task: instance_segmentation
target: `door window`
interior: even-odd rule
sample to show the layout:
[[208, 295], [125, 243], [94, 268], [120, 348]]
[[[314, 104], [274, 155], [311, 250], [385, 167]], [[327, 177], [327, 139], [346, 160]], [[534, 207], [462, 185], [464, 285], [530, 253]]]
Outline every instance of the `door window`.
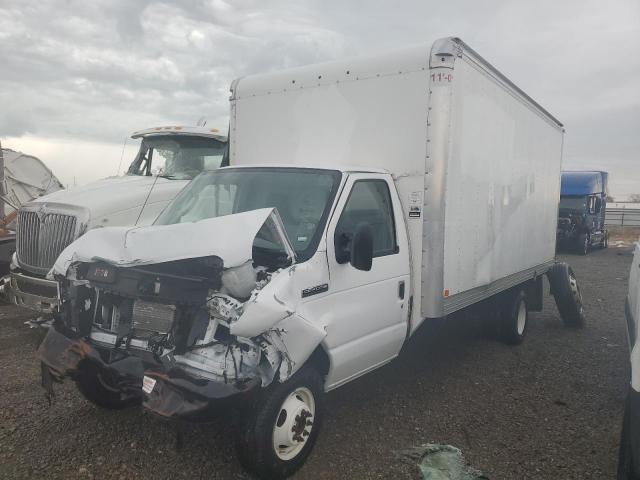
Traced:
[[[355, 182], [336, 227], [334, 241], [339, 251], [349, 251], [350, 244], [358, 224], [364, 223], [370, 225], [374, 233], [373, 244], [373, 254], [374, 258], [399, 252], [396, 241], [395, 226], [391, 198], [387, 183], [382, 180], [360, 180]], [[344, 263], [345, 259], [336, 259], [340, 263]]]

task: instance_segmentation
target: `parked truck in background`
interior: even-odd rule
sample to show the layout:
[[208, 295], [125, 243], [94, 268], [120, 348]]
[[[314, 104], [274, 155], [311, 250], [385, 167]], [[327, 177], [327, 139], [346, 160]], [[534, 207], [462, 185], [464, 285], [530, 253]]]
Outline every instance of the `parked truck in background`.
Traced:
[[16, 251], [12, 259], [9, 276], [3, 279], [4, 293], [10, 302], [44, 313], [50, 313], [58, 303], [58, 284], [45, 278], [61, 251], [76, 239], [91, 229], [110, 226], [150, 224], [186, 184], [200, 172], [217, 168], [222, 164], [228, 141], [217, 129], [205, 127], [165, 126], [134, 132], [130, 138], [140, 139], [140, 149], [124, 175], [107, 178], [82, 186], [60, 191], [37, 198], [21, 207], [17, 215]]
[[561, 193], [558, 218], [557, 239], [558, 248], [576, 251], [584, 255], [594, 246], [607, 248], [609, 235], [605, 225], [605, 221], [608, 173], [603, 171], [563, 171], [561, 179]]
[[205, 421], [213, 412], [240, 409], [237, 444], [243, 466], [263, 477], [283, 478], [298, 470], [315, 444], [324, 412], [324, 394], [392, 361], [422, 322], [471, 307], [494, 311], [502, 339], [511, 344], [521, 343], [526, 333], [529, 312], [542, 310], [543, 276], [547, 274], [565, 323], [578, 326], [584, 321], [580, 292], [570, 267], [554, 260], [564, 126], [458, 38], [444, 38], [432, 44], [371, 57], [245, 77], [232, 83], [229, 166], [199, 175], [172, 202], [152, 226], [93, 229], [65, 249], [51, 270], [62, 291], [60, 310], [39, 350], [45, 387], [69, 375], [88, 399], [103, 407], [118, 408], [139, 401], [148, 411], [173, 420]]

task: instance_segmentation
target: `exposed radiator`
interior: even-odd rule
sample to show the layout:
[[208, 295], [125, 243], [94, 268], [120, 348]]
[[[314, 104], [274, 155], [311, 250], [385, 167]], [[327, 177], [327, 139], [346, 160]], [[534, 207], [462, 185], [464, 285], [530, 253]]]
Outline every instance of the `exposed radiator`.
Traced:
[[168, 333], [171, 329], [175, 316], [176, 309], [175, 305], [170, 305], [140, 300], [135, 300], [133, 307], [132, 318], [132, 326], [138, 333], [144, 335], [145, 332], [152, 333]]

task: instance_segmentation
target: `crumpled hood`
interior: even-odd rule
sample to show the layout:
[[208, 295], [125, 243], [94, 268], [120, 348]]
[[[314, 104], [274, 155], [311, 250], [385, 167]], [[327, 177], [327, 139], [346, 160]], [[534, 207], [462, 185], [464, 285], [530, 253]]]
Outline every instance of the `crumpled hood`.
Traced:
[[225, 269], [241, 265], [252, 259], [252, 248], [255, 237], [262, 226], [272, 214], [280, 221], [276, 211], [272, 207], [208, 219], [195, 222], [169, 225], [156, 225], [140, 227], [105, 227], [91, 230], [71, 244], [60, 254], [48, 276], [65, 275], [72, 264], [76, 262], [91, 262], [102, 261], [116, 266], [127, 267], [160, 263], [191, 258], [195, 258], [215, 255], [223, 260]]
[[171, 180], [160, 177], [127, 175], [128, 176], [110, 177], [93, 182], [89, 184], [55, 192], [37, 199], [30, 203], [54, 203], [72, 205], [89, 209], [91, 222], [113, 213], [142, 206], [153, 185], [147, 204], [152, 204], [158, 202], [167, 202], [174, 198], [177, 194], [188, 182], [187, 180]]

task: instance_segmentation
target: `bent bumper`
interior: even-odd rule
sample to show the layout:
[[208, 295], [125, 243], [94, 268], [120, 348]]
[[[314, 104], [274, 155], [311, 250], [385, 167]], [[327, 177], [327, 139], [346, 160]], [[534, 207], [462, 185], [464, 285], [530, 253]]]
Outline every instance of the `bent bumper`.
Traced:
[[94, 367], [114, 382], [114, 387], [118, 389], [123, 398], [140, 398], [142, 394], [141, 390], [144, 367], [141, 359], [119, 352], [101, 352], [82, 338], [71, 338], [58, 330], [54, 324], [48, 331], [38, 350], [37, 355], [43, 365], [42, 373], [43, 377], [42, 385], [47, 389], [51, 389], [50, 377], [57, 382], [61, 382], [65, 377], [76, 378], [82, 368]]
[[151, 378], [155, 382], [150, 392], [144, 394], [143, 407], [147, 410], [167, 419], [194, 420], [201, 420], [209, 418], [215, 415], [217, 411], [226, 407], [238, 406], [252, 398], [258, 391], [261, 385], [261, 378], [254, 378], [242, 382], [226, 383], [197, 377], [186, 372], [180, 368], [175, 367], [164, 371], [154, 370], [145, 370], [145, 379]]
[[[54, 326], [49, 331], [38, 350], [38, 356], [43, 363], [43, 387], [52, 388], [46, 378], [49, 374], [58, 383], [65, 377], [74, 378], [87, 363], [108, 375], [123, 396], [142, 398], [145, 409], [164, 418], [176, 420], [204, 420], [215, 415], [217, 411], [226, 407], [237, 406], [250, 399], [261, 387], [261, 378], [255, 378], [240, 382], [225, 382], [206, 379], [190, 373], [176, 365], [164, 365], [153, 360], [148, 360], [129, 354], [126, 350], [97, 348], [83, 338], [70, 338]], [[146, 383], [151, 379], [154, 387], [143, 393], [143, 380], [146, 376]]]
[[22, 273], [12, 272], [9, 275], [3, 278], [3, 294], [7, 301], [16, 305], [31, 309], [41, 313], [52, 313], [57, 307], [59, 303], [59, 287], [58, 282], [41, 278], [29, 276]]

